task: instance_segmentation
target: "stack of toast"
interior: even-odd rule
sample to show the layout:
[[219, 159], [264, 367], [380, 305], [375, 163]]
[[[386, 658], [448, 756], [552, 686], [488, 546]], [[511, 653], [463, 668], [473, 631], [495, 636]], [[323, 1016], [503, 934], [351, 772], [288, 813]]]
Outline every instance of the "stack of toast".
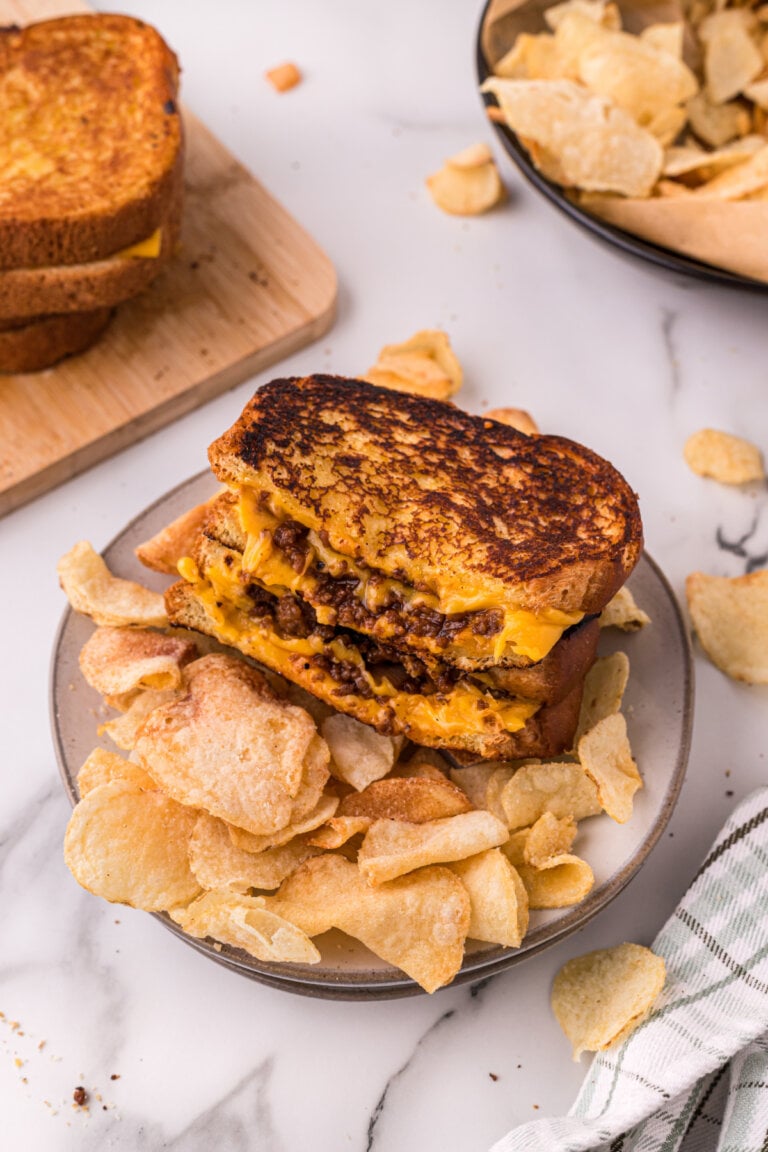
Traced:
[[602, 458], [579, 445], [555, 436], [532, 436], [435, 401], [332, 376], [278, 380], [259, 390], [234, 426], [210, 447], [211, 468], [228, 489], [214, 500], [166, 598], [169, 619], [239, 649], [333, 707], [378, 730], [474, 760], [550, 756], [572, 747], [586, 674], [594, 659], [599, 628], [596, 617], [624, 582], [642, 553], [642, 528], [635, 495], [622, 476]]
[[183, 128], [176, 101], [179, 76], [178, 60], [154, 28], [136, 19], [111, 14], [89, 14], [0, 29], [0, 272], [0, 372], [33, 372], [90, 346], [104, 330], [116, 306], [151, 285], [173, 254], [180, 230], [183, 187]]

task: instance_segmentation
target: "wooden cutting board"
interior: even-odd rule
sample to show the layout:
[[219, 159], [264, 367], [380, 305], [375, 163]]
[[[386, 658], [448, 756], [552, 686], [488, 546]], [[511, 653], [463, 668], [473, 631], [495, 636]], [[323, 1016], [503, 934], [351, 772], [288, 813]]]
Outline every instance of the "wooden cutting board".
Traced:
[[[0, 377], [0, 511], [3, 515], [230, 388], [321, 336], [333, 324], [337, 283], [332, 263], [314, 241], [195, 117], [185, 112], [187, 147], [184, 218], [179, 253], [147, 292], [120, 306], [106, 333], [92, 349], [41, 373]], [[84, 5], [60, 0], [0, 0], [0, 23], [20, 23], [88, 9]]]

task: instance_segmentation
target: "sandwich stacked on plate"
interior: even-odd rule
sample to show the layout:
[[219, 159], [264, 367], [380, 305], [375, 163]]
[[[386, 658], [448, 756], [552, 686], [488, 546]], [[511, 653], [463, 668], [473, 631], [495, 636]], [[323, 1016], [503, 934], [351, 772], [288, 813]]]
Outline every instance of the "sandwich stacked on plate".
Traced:
[[150, 285], [173, 253], [181, 219], [183, 160], [182, 126], [176, 103], [179, 69], [176, 57], [153, 28], [133, 18], [93, 13], [0, 30], [0, 300], [0, 372], [34, 371], [89, 346], [105, 327], [115, 306]]
[[178, 565], [183, 579], [166, 593], [170, 620], [234, 646], [337, 709], [379, 730], [474, 759], [552, 755], [570, 746], [578, 718], [584, 677], [594, 658], [598, 629], [595, 617], [624, 582], [642, 552], [642, 530], [636, 497], [613, 466], [579, 444], [554, 436], [527, 436], [510, 427], [466, 414], [451, 405], [335, 377], [276, 380], [256, 393], [235, 425], [210, 447], [211, 465], [228, 490], [213, 503], [191, 555]]

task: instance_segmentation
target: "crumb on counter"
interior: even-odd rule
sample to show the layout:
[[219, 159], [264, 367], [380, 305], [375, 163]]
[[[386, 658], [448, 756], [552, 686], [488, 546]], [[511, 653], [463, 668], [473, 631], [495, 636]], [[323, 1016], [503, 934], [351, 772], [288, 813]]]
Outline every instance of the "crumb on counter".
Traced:
[[269, 70], [265, 74], [265, 78], [273, 87], [276, 91], [281, 93], [289, 90], [298, 85], [302, 79], [302, 74], [296, 65], [291, 62], [286, 62], [274, 68]]

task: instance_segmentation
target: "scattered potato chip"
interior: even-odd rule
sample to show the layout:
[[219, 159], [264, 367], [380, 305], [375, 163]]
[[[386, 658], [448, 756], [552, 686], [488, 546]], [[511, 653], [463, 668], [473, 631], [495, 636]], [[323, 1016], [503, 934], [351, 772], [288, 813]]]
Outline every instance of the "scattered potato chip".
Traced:
[[179, 693], [173, 690], [151, 690], [142, 691], [132, 697], [126, 711], [120, 716], [101, 725], [98, 729], [98, 735], [106, 734], [123, 751], [132, 751], [135, 747], [139, 732], [148, 716], [157, 708], [175, 699]]
[[98, 627], [81, 650], [79, 658], [80, 668], [87, 682], [104, 696], [111, 696], [132, 693], [140, 689], [178, 689], [182, 680], [182, 667], [197, 656], [197, 648], [193, 642], [158, 632], [139, 629]]
[[491, 209], [505, 198], [505, 190], [489, 147], [483, 143], [465, 149], [447, 160], [443, 168], [428, 178], [426, 184], [434, 203], [445, 212], [454, 215], [479, 215]]
[[438, 780], [421, 777], [407, 778], [390, 778], [374, 781], [360, 793], [354, 793], [342, 799], [338, 812], [338, 816], [365, 816], [371, 819], [390, 819], [415, 823], [421, 823], [451, 816], [470, 811], [472, 806], [464, 792], [445, 778]]
[[369, 886], [356, 865], [336, 855], [323, 855], [306, 862], [285, 881], [276, 895], [267, 899], [267, 907], [297, 924], [309, 935], [318, 935], [334, 927], [359, 940], [378, 956], [401, 969], [430, 993], [451, 981], [461, 965], [465, 940], [470, 922], [470, 898], [462, 882], [450, 869], [432, 866], [375, 887]]
[[540, 431], [536, 423], [527, 411], [518, 408], [504, 407], [489, 410], [484, 414], [484, 418], [513, 427], [527, 435], [537, 435]]
[[529, 906], [531, 910], [538, 910], [570, 907], [582, 901], [594, 887], [594, 873], [586, 861], [575, 855], [565, 853], [549, 858], [537, 867], [521, 863], [517, 869], [528, 895]]
[[491, 76], [483, 85], [482, 90], [495, 95], [512, 130], [524, 137], [533, 139], [555, 157], [562, 169], [563, 184], [593, 191], [610, 191], [629, 196], [648, 196], [660, 173], [664, 156], [661, 146], [651, 133], [640, 127], [628, 112], [569, 80], [553, 81], [506, 80]]
[[666, 973], [664, 960], [643, 946], [625, 943], [613, 948], [595, 951], [568, 961], [555, 976], [552, 992], [552, 1008], [559, 1023], [572, 1045], [574, 1061], [579, 1059], [583, 1051], [601, 1051], [625, 1039], [647, 1016], [663, 987]]
[[78, 792], [81, 798], [99, 785], [116, 780], [126, 780], [142, 788], [152, 790], [157, 787], [152, 778], [137, 765], [113, 752], [97, 747], [89, 755], [78, 772], [77, 779]]
[[187, 907], [174, 910], [170, 915], [187, 933], [197, 938], [210, 937], [230, 946], [244, 950], [261, 961], [314, 964], [320, 961], [320, 953], [305, 933], [297, 926], [264, 907], [264, 899], [223, 891], [211, 891], [205, 893]]
[[528, 896], [518, 873], [498, 847], [451, 864], [451, 868], [461, 879], [470, 896], [470, 920], [468, 936], [472, 939], [518, 948], [528, 928]]
[[686, 595], [693, 625], [706, 654], [715, 666], [732, 678], [750, 683], [768, 683], [768, 570], [762, 569], [743, 576], [731, 578], [710, 576], [700, 572], [689, 575], [686, 581]]
[[317, 854], [317, 849], [302, 838], [293, 839], [287, 844], [256, 854], [236, 847], [231, 841], [228, 824], [204, 812], [200, 812], [190, 838], [189, 851], [190, 865], [201, 886], [206, 889], [229, 890], [243, 894], [252, 888], [266, 890], [277, 889], [284, 879], [305, 860]]
[[105, 563], [88, 542], [80, 541], [60, 560], [57, 567], [61, 585], [73, 609], [92, 618], [97, 624], [106, 626], [163, 627], [168, 623], [162, 594], [151, 591], [134, 582], [115, 577]]
[[551, 858], [561, 856], [570, 851], [577, 834], [577, 823], [570, 817], [557, 818], [550, 812], [544, 812], [528, 831], [523, 850], [523, 862], [534, 868], [543, 868]]
[[460, 389], [463, 381], [463, 372], [446, 333], [439, 330], [421, 330], [402, 344], [386, 345], [380, 352], [376, 363], [362, 378], [374, 384], [392, 389], [426, 396], [433, 399], [446, 400]]
[[565, 762], [549, 762], [525, 765], [517, 770], [506, 786], [502, 795], [502, 803], [508, 827], [514, 829], [533, 825], [545, 811], [559, 818], [569, 817], [577, 821], [599, 813], [602, 809], [595, 784], [587, 775], [580, 764]]
[[578, 754], [581, 765], [596, 787], [601, 805], [608, 815], [619, 823], [625, 823], [632, 815], [634, 793], [643, 786], [642, 778], [632, 757], [624, 717], [620, 712], [601, 718], [578, 742]]
[[324, 720], [320, 726], [320, 731], [329, 748], [331, 757], [330, 768], [332, 776], [349, 784], [360, 792], [374, 781], [385, 776], [394, 765], [397, 747], [391, 737], [381, 735], [372, 728], [351, 717], [337, 713]]
[[293, 62], [287, 62], [265, 72], [265, 78], [277, 92], [282, 93], [287, 91], [298, 85], [302, 79], [302, 75], [298, 67]]
[[713, 104], [720, 105], [739, 95], [749, 83], [759, 75], [764, 65], [762, 56], [749, 34], [750, 13], [744, 9], [729, 9], [715, 12], [702, 21], [697, 32], [704, 45], [704, 68], [707, 96]]
[[630, 632], [636, 631], [650, 623], [650, 618], [645, 611], [638, 606], [629, 588], [625, 585], [614, 596], [600, 615], [599, 619], [600, 627], [616, 627], [623, 631]]
[[256, 854], [287, 844], [295, 838], [319, 828], [334, 816], [339, 803], [339, 798], [331, 795], [323, 795], [315, 808], [301, 818], [270, 834], [258, 835], [234, 825], [229, 825], [229, 833], [232, 843], [241, 850]]
[[198, 808], [203, 808], [231, 824], [260, 836], [273, 834], [290, 823], [292, 806], [307, 767], [312, 762], [328, 763], [328, 749], [317, 733], [313, 722], [307, 713], [276, 697], [259, 671], [232, 657], [212, 653], [188, 665], [185, 673], [186, 693], [150, 713], [139, 732], [135, 747], [140, 763], [176, 801]]
[[374, 886], [429, 864], [453, 862], [497, 846], [508, 838], [507, 828], [488, 811], [473, 811], [458, 815], [417, 825], [395, 820], [376, 820], [366, 834], [358, 856], [358, 865], [363, 876]]
[[579, 739], [602, 719], [619, 711], [629, 675], [629, 660], [624, 652], [615, 652], [608, 656], [597, 659], [586, 675], [578, 724], [574, 738], [574, 747], [578, 747]]
[[685, 459], [690, 468], [698, 475], [715, 479], [721, 483], [737, 485], [765, 479], [765, 470], [762, 455], [758, 447], [746, 439], [713, 429], [704, 429], [690, 436], [684, 447]]
[[212, 506], [226, 489], [220, 488], [211, 498], [187, 511], [163, 528], [155, 535], [135, 548], [135, 555], [146, 567], [166, 574], [177, 575], [179, 560], [190, 554], [202, 528], [204, 522]]
[[177, 803], [157, 790], [143, 790], [133, 780], [116, 779], [91, 788], [75, 807], [66, 830], [64, 846], [65, 861], [78, 883], [89, 891], [110, 901], [149, 911], [168, 910], [194, 899], [200, 891], [200, 886], [189, 866], [188, 844], [197, 816], [196, 812]]

